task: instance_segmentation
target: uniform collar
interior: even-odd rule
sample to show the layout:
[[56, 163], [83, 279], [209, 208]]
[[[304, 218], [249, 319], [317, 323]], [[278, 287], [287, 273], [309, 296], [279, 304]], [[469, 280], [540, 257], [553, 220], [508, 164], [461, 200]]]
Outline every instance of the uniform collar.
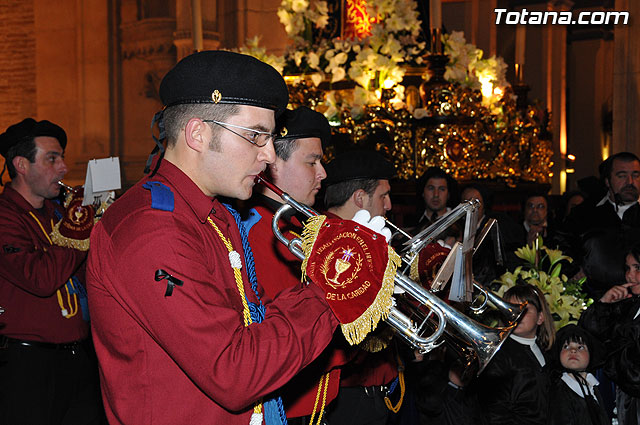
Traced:
[[327, 218], [341, 220], [342, 218], [336, 214], [333, 213], [328, 211], [325, 211], [324, 214], [325, 216], [326, 214]]
[[[169, 182], [172, 187], [192, 210], [199, 220], [204, 223], [212, 211], [216, 215], [222, 207], [215, 197], [205, 195], [201, 190], [183, 171], [167, 160], [162, 161], [159, 169], [156, 175], [161, 176]], [[147, 180], [154, 180], [152, 178]]]
[[[429, 215], [428, 216], [427, 211], [426, 208], [422, 215], [420, 220], [422, 221], [423, 220], [431, 221], [431, 215]], [[445, 206], [445, 212], [441, 215], [439, 215], [437, 216], [435, 222], [443, 216], [452, 211], [452, 208], [447, 206], [446, 208]]]

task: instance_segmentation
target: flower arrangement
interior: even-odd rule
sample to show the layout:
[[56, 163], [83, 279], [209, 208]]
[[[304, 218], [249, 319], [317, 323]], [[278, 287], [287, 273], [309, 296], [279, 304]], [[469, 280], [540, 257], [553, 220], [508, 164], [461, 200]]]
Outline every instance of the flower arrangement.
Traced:
[[279, 72], [282, 74], [285, 64], [284, 58], [280, 56], [268, 54], [265, 47], [259, 47], [261, 36], [256, 36], [247, 40], [245, 45], [237, 49], [233, 49], [233, 51], [252, 56], [274, 67]]
[[322, 0], [320, 1], [316, 0], [311, 3], [307, 0], [282, 0], [281, 4], [278, 10], [277, 14], [280, 21], [284, 26], [289, 37], [298, 45], [312, 40], [312, 31], [313, 27], [320, 29], [325, 28], [329, 22], [328, 5], [326, 1]]
[[492, 109], [491, 113], [496, 114], [502, 112], [496, 106], [509, 84], [506, 79], [507, 65], [501, 57], [493, 56], [483, 60], [483, 51], [472, 44], [466, 42], [463, 32], [453, 31], [452, 33], [443, 35], [444, 52], [450, 57], [444, 76], [447, 81], [455, 82], [475, 90], [481, 90], [483, 97], [483, 105]]
[[[310, 75], [311, 81], [316, 87], [326, 80], [331, 84], [346, 80], [354, 82], [362, 90], [349, 96], [336, 97], [332, 91], [327, 92], [324, 104], [327, 117], [334, 120], [341, 111], [349, 110], [356, 119], [364, 106], [377, 103], [380, 99], [380, 89], [394, 89], [395, 97], [390, 101], [398, 108], [404, 107], [404, 89], [399, 84], [403, 79], [407, 67], [424, 66], [424, 58], [429, 53], [421, 33], [421, 23], [418, 17], [417, 4], [414, 0], [366, 0], [366, 12], [370, 19], [370, 35], [361, 39], [324, 38], [314, 39], [312, 29], [320, 30], [326, 27], [328, 20], [328, 9], [324, 1], [310, 2], [306, 0], [283, 0], [277, 14], [289, 36], [294, 42], [285, 55], [285, 74], [301, 74]], [[461, 31], [443, 35], [444, 50], [450, 59], [446, 69], [445, 79], [482, 92], [484, 106], [489, 107], [492, 113], [501, 113], [497, 104], [509, 83], [505, 79], [507, 64], [500, 58], [494, 57], [482, 59], [483, 51], [466, 41]]]
[[366, 5], [366, 13], [370, 18], [370, 35], [362, 39], [356, 38], [343, 39], [338, 37], [329, 39], [322, 37], [313, 38], [313, 30], [320, 30], [326, 28], [328, 21], [328, 8], [325, 1], [292, 0], [283, 0], [278, 11], [278, 16], [293, 44], [285, 56], [286, 64], [285, 73], [300, 74], [311, 74], [312, 81], [317, 86], [323, 81], [327, 80], [333, 83], [349, 79], [368, 90], [384, 86], [388, 89], [402, 80], [404, 73], [401, 64], [421, 65], [426, 51], [426, 43], [420, 40], [420, 22], [416, 8], [418, 4], [412, 0], [367, 0]]
[[534, 285], [541, 289], [544, 294], [553, 316], [556, 330], [570, 323], [576, 323], [581, 314], [593, 301], [582, 292], [582, 285], [586, 278], [578, 280], [570, 279], [561, 272], [563, 261], [572, 262], [572, 258], [565, 255], [559, 250], [551, 249], [543, 245], [543, 241], [540, 236], [533, 246], [528, 245], [516, 250], [514, 254], [525, 262], [524, 266], [519, 266], [512, 272], [507, 272], [494, 282], [501, 285], [496, 294], [501, 296], [510, 288], [519, 283], [526, 283]]
[[[466, 41], [461, 31], [442, 35], [442, 43], [448, 62], [428, 51], [415, 0], [346, 0], [342, 5], [324, 0], [282, 0], [277, 14], [292, 42], [283, 56], [269, 55], [259, 44], [259, 38], [250, 39], [239, 51], [256, 57], [272, 65], [284, 75], [289, 89], [291, 107], [304, 105], [324, 114], [328, 118], [336, 133], [340, 133], [356, 144], [364, 143], [372, 128], [383, 129], [393, 137], [393, 144], [378, 144], [373, 148], [386, 151], [398, 170], [398, 176], [404, 179], [419, 176], [428, 166], [437, 165], [458, 179], [502, 179], [511, 187], [519, 180], [549, 182], [552, 155], [548, 115], [539, 114], [530, 104], [524, 111], [516, 103], [516, 98], [505, 77], [507, 65], [500, 57], [483, 58], [483, 51]], [[430, 125], [430, 118], [437, 115], [453, 117], [453, 124], [436, 126]], [[424, 86], [436, 89], [420, 92], [419, 85], [430, 78], [427, 59], [436, 77]], [[459, 124], [454, 120], [458, 117], [473, 119], [473, 124]]]

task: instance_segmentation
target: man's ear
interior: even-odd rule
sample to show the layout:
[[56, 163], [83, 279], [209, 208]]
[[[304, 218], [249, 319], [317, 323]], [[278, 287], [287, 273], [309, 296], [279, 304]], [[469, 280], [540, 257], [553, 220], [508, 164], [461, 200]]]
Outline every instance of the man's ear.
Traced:
[[208, 147], [208, 132], [209, 127], [199, 118], [192, 118], [187, 123], [184, 130], [185, 140], [188, 147], [198, 152], [204, 152]]
[[362, 189], [358, 189], [352, 194], [352, 198], [355, 205], [360, 209], [364, 208], [365, 198], [366, 192]]
[[22, 175], [26, 174], [27, 167], [27, 163], [30, 161], [25, 157], [21, 156], [17, 156], [13, 158], [12, 163], [15, 169], [17, 174]]

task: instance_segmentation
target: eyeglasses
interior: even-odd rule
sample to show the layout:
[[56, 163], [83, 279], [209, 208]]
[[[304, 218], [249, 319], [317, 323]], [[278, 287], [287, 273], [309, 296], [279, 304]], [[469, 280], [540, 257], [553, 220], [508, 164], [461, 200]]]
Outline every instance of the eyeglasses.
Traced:
[[[201, 120], [204, 122], [210, 122], [216, 124], [229, 131], [244, 139], [250, 143], [258, 147], [262, 147], [269, 143], [270, 141], [274, 141], [278, 134], [253, 129], [249, 128], [213, 120]], [[243, 135], [233, 130], [229, 127], [240, 129], [248, 132], [248, 136]]]

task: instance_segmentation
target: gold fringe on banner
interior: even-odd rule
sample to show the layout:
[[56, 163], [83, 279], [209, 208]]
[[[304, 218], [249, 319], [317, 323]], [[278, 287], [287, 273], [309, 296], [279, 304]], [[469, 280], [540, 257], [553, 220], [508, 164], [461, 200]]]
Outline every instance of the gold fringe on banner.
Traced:
[[379, 352], [387, 348], [391, 342], [393, 337], [395, 333], [391, 327], [385, 327], [382, 331], [375, 334], [370, 334], [357, 346], [361, 349], [368, 352], [373, 353]]
[[301, 266], [302, 276], [301, 280], [305, 280], [307, 261], [320, 229], [327, 217], [323, 215], [319, 215], [310, 218], [305, 222], [301, 238], [301, 246], [305, 256]]
[[51, 240], [53, 244], [64, 247], [76, 249], [82, 251], [88, 251], [90, 243], [90, 237], [82, 240], [74, 239], [63, 236], [60, 232], [59, 228], [62, 221], [63, 220], [59, 220], [55, 225], [50, 235]]
[[414, 280], [415, 282], [419, 282], [419, 255], [416, 255], [414, 259], [410, 265], [410, 279]]
[[393, 303], [392, 299], [394, 288], [394, 279], [397, 268], [401, 263], [401, 257], [388, 245], [388, 262], [384, 274], [382, 285], [374, 301], [363, 314], [351, 323], [341, 324], [342, 331], [347, 341], [352, 345], [358, 344], [363, 341], [367, 334], [375, 330], [380, 320], [385, 320], [388, 316], [391, 307]]

